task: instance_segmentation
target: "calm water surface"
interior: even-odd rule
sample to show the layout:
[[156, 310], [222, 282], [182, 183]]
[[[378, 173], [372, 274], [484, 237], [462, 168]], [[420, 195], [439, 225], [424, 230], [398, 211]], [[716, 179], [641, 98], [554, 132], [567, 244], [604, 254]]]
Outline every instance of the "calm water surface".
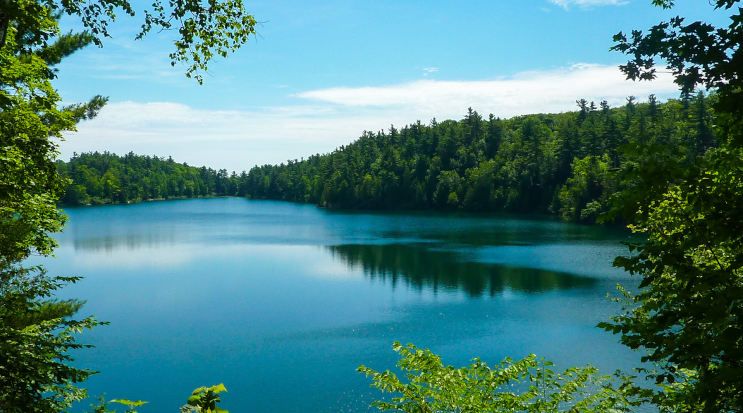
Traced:
[[635, 281], [610, 265], [614, 256], [626, 252], [619, 242], [629, 237], [624, 231], [520, 217], [421, 213], [354, 213], [322, 210], [308, 205], [229, 198], [147, 203], [133, 205], [66, 209], [70, 219], [54, 259], [43, 261], [52, 274], [85, 276], [84, 280], [63, 290], [64, 296], [87, 299], [82, 315], [94, 314], [111, 324], [83, 334], [80, 339], [97, 347], [78, 354], [79, 365], [102, 371], [86, 383], [92, 395], [150, 401], [139, 412], [177, 412], [195, 387], [224, 383], [228, 389], [221, 405], [232, 412], [366, 412], [374, 399], [382, 396], [355, 370], [361, 363], [379, 370], [393, 369], [397, 359], [390, 346], [394, 341], [411, 342], [441, 355], [445, 363], [460, 367], [476, 356], [493, 365], [505, 357], [520, 358], [532, 353], [557, 361], [558, 366], [594, 364], [606, 373], [633, 366], [640, 357], [616, 343], [618, 338], [593, 327], [618, 309], [605, 297], [620, 283], [631, 286]]

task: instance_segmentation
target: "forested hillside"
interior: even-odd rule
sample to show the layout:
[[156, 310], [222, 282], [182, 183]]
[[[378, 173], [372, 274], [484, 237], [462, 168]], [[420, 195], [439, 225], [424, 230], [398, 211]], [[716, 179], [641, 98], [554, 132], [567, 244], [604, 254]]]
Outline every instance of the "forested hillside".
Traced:
[[[57, 168], [60, 175], [70, 180], [61, 203], [69, 205], [124, 203], [153, 199], [168, 199], [234, 195], [244, 196], [245, 192], [240, 190], [240, 177], [234, 171], [230, 176], [225, 169], [217, 170], [204, 167], [195, 167], [177, 163], [171, 158], [165, 158], [136, 155], [132, 153], [120, 156], [106, 152], [102, 153], [91, 153], [75, 154], [67, 163], [57, 160]], [[244, 183], [248, 176], [243, 172], [241, 176]]]
[[577, 111], [558, 114], [540, 114], [501, 119], [491, 115], [486, 119], [470, 108], [462, 121], [432, 121], [426, 126], [419, 121], [398, 130], [392, 127], [386, 132], [364, 132], [359, 139], [328, 154], [311, 156], [307, 159], [289, 161], [285, 164], [255, 167], [248, 173], [245, 191], [249, 197], [312, 203], [335, 208], [384, 209], [461, 209], [471, 211], [500, 211], [559, 214], [570, 220], [593, 221], [597, 215], [608, 207], [608, 197], [623, 185], [614, 171], [625, 163], [625, 156], [616, 149], [633, 144], [667, 145], [678, 149], [681, 160], [691, 161], [715, 144], [712, 128], [715, 120], [711, 107], [715, 96], [698, 95], [661, 103], [652, 94], [644, 104], [629, 96], [624, 106], [612, 109], [605, 101], [598, 104], [580, 99]]

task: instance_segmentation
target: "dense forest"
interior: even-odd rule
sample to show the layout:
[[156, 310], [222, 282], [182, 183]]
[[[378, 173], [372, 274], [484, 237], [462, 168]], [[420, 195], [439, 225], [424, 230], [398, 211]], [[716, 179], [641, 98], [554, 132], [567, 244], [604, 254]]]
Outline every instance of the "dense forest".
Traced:
[[120, 156], [106, 152], [101, 152], [74, 154], [69, 162], [57, 161], [57, 170], [60, 175], [70, 180], [61, 202], [67, 205], [102, 204], [137, 202], [145, 200], [152, 200], [234, 195], [245, 196], [244, 189], [247, 175], [244, 171], [239, 177], [234, 171], [230, 175], [225, 169], [217, 170], [205, 167], [195, 167], [177, 163], [171, 158], [165, 158], [136, 155], [132, 153]]
[[716, 97], [699, 94], [661, 103], [652, 94], [644, 104], [630, 96], [622, 107], [612, 108], [605, 102], [596, 103], [578, 100], [578, 111], [558, 114], [540, 114], [501, 119], [491, 115], [486, 119], [470, 108], [462, 121], [432, 121], [427, 125], [417, 122], [399, 129], [392, 127], [386, 132], [364, 132], [359, 139], [328, 154], [311, 156], [307, 159], [289, 161], [285, 164], [256, 167], [249, 171], [245, 191], [248, 197], [312, 203], [335, 208], [382, 209], [461, 209], [471, 211], [499, 211], [559, 214], [568, 220], [593, 221], [600, 212], [608, 209], [610, 195], [621, 189], [618, 174], [611, 173], [625, 165], [626, 157], [616, 149], [637, 145], [667, 145], [678, 149], [680, 158], [691, 162], [715, 143], [712, 127], [716, 121], [711, 107]]

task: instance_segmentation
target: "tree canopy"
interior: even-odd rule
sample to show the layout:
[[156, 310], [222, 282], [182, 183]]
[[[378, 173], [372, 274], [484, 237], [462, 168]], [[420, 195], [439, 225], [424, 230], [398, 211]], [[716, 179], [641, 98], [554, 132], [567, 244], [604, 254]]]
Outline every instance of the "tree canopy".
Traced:
[[[743, 279], [743, 149], [743, 99], [740, 75], [743, 63], [740, 47], [743, 36], [743, 8], [737, 8], [728, 27], [718, 28], [703, 22], [686, 23], [681, 16], [655, 26], [647, 34], [633, 30], [630, 41], [622, 32], [617, 35], [615, 48], [633, 57], [622, 69], [632, 79], [652, 80], [655, 72], [654, 59], [660, 56], [674, 73], [683, 93], [687, 94], [701, 87], [711, 88], [718, 98], [713, 104], [718, 119], [710, 126], [720, 146], [708, 148], [690, 163], [680, 163], [673, 155], [679, 148], [646, 144], [626, 148], [624, 153], [636, 161], [623, 168], [621, 179], [633, 188], [618, 195], [610, 217], [623, 216], [634, 231], [647, 233], [648, 243], [630, 245], [633, 256], [617, 258], [615, 265], [642, 276], [641, 291], [635, 296], [625, 292], [628, 301], [625, 312], [601, 326], [622, 335], [621, 341], [630, 348], [647, 350], [644, 360], [656, 363], [659, 369], [650, 376], [667, 385], [667, 391], [656, 395], [655, 402], [671, 410], [715, 412], [743, 411]], [[739, 1], [719, 0], [711, 3], [717, 9], [732, 10]], [[670, 8], [674, 2], [655, 0], [655, 5]]]
[[[719, 96], [718, 111], [734, 114], [740, 118], [743, 113], [743, 80], [741, 76], [743, 69], [743, 52], [740, 47], [743, 40], [743, 10], [739, 7], [736, 13], [730, 15], [730, 24], [726, 27], [716, 27], [710, 23], [699, 21], [687, 23], [685, 18], [678, 16], [654, 26], [645, 33], [640, 30], [633, 30], [629, 38], [625, 33], [621, 32], [614, 36], [615, 46], [611, 49], [633, 56], [627, 64], [620, 67], [630, 80], [653, 80], [657, 74], [656, 59], [660, 58], [672, 72], [683, 94], [690, 94], [700, 86], [715, 91]], [[710, 0], [710, 4], [716, 9], [731, 10], [741, 1], [737, 0]], [[669, 9], [674, 6], [674, 0], [653, 0], [654, 5]]]
[[229, 175], [226, 169], [215, 170], [207, 167], [195, 167], [175, 162], [172, 158], [162, 158], [155, 156], [142, 156], [131, 153], [121, 156], [106, 152], [102, 153], [91, 153], [75, 154], [69, 162], [57, 161], [57, 168], [59, 175], [68, 180], [64, 195], [60, 200], [63, 205], [110, 204], [122, 204], [150, 200], [173, 199], [218, 196], [245, 196], [244, 190], [247, 174], [244, 172], [238, 176], [234, 171]]
[[716, 121], [716, 114], [711, 108], [717, 97], [699, 94], [683, 99], [672, 99], [662, 104], [654, 95], [642, 103], [630, 96], [622, 107], [611, 108], [606, 101], [597, 104], [582, 99], [577, 101], [578, 111], [565, 113], [529, 115], [504, 120], [491, 115], [485, 118], [470, 108], [463, 119], [423, 124], [419, 121], [399, 129], [392, 127], [386, 132], [365, 132], [359, 139], [328, 154], [311, 156], [302, 160], [289, 160], [286, 164], [255, 167], [248, 172], [246, 193], [251, 197], [314, 203], [327, 207], [374, 209], [438, 209], [478, 211], [500, 211], [558, 214], [569, 220], [591, 222], [602, 212], [608, 210], [610, 197], [624, 185], [613, 171], [635, 161], [618, 150], [625, 145], [669, 145], [677, 148], [674, 157], [682, 164], [689, 164], [711, 147], [717, 146], [712, 126]]
[[[76, 122], [85, 117], [92, 117], [105, 102], [104, 98], [96, 97], [88, 103], [67, 107], [59, 107], [61, 99], [49, 82], [55, 75], [51, 68], [65, 56], [87, 45], [91, 39], [85, 35], [61, 35], [53, 42], [40, 42], [30, 28], [15, 21], [2, 28], [3, 46], [0, 51], [0, 183], [0, 348], [0, 409], [4, 412], [56, 412], [66, 410], [72, 402], [84, 397], [84, 392], [75, 385], [93, 373], [87, 369], [71, 367], [69, 350], [85, 347], [75, 341], [74, 333], [100, 324], [92, 318], [72, 319], [83, 303], [77, 300], [56, 300], [51, 298], [54, 291], [79, 278], [48, 276], [42, 267], [23, 268], [22, 262], [32, 254], [50, 255], [56, 244], [50, 233], [59, 231], [66, 219], [56, 208], [56, 201], [64, 189], [64, 182], [56, 172], [54, 160], [57, 154], [56, 139], [61, 139], [62, 132], [73, 130]], [[38, 14], [30, 17], [40, 25], [54, 30], [57, 16], [47, 7], [34, 8]], [[17, 2], [12, 7], [26, 6], [25, 2]]]
[[[207, 71], [209, 63], [214, 56], [226, 57], [229, 53], [235, 51], [248, 41], [249, 37], [256, 34], [255, 27], [258, 23], [253, 16], [246, 11], [242, 0], [185, 0], [164, 2], [160, 0], [155, 0], [149, 9], [143, 10], [144, 18], [137, 40], [154, 30], [177, 30], [179, 36], [174, 42], [174, 51], [170, 53], [171, 64], [184, 63], [187, 67], [185, 76], [195, 78], [199, 83], [203, 82], [202, 72]], [[108, 27], [117, 17], [117, 11], [135, 17], [136, 11], [128, 0], [5, 0], [0, 14], [0, 48], [5, 47], [6, 37], [13, 28], [21, 30], [27, 38], [26, 50], [45, 45], [59, 37], [59, 28], [55, 21], [48, 17], [56, 13], [79, 17], [87, 30], [84, 35], [92, 42], [101, 47], [103, 38], [110, 37]]]

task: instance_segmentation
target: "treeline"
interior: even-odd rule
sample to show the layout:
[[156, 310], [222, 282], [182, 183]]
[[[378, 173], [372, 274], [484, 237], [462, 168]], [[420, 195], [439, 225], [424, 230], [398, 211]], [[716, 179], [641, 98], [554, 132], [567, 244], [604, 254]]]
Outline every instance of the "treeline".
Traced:
[[107, 152], [95, 153], [74, 154], [69, 162], [57, 161], [57, 170], [61, 176], [70, 179], [61, 202], [68, 205], [109, 204], [137, 202], [145, 200], [173, 199], [216, 196], [245, 196], [247, 175], [244, 171], [239, 176], [235, 172], [229, 175], [226, 169], [215, 170], [210, 168], [189, 166], [185, 163], [176, 163], [171, 157], [167, 158], [142, 156], [131, 153], [121, 156]]
[[652, 94], [644, 104], [629, 96], [624, 107], [612, 108], [604, 101], [597, 105], [579, 99], [577, 111], [558, 114], [540, 114], [501, 119], [491, 115], [486, 119], [470, 108], [462, 121], [432, 121], [427, 125], [417, 122], [398, 130], [392, 127], [386, 132], [364, 132], [359, 139], [328, 154], [317, 154], [301, 160], [290, 160], [286, 164], [255, 167], [248, 172], [245, 192], [249, 197], [311, 203], [334, 208], [367, 209], [437, 209], [560, 214], [568, 220], [593, 221], [600, 212], [608, 208], [609, 196], [620, 189], [618, 174], [611, 173], [625, 164], [627, 158], [617, 149], [633, 145], [666, 145], [678, 149], [680, 158], [692, 161], [715, 143], [712, 129], [715, 119], [710, 107], [716, 97], [700, 94], [660, 103]]

